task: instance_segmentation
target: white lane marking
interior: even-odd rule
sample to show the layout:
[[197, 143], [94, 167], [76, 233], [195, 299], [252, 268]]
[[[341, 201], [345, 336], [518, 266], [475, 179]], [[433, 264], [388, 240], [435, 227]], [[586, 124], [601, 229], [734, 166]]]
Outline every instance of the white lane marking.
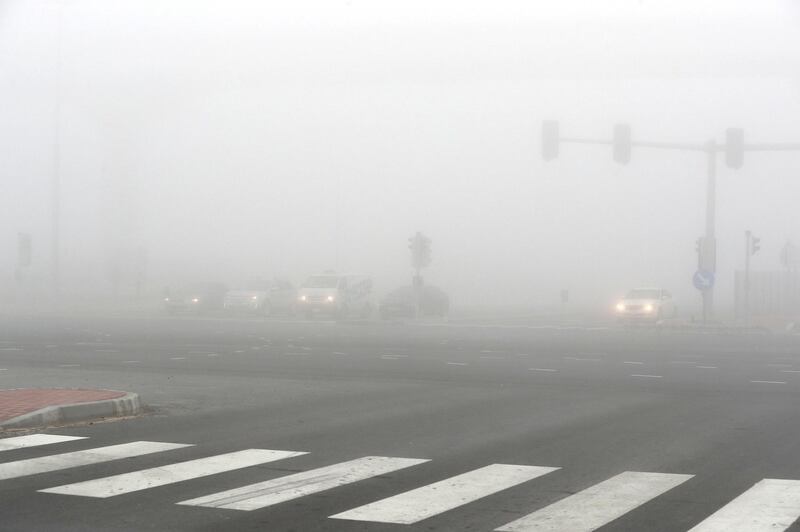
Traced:
[[716, 366], [699, 365], [695, 367], [697, 368], [695, 369], [718, 369], [718, 367]]
[[457, 362], [449, 361], [445, 363], [448, 365], [463, 366], [467, 366], [468, 364], [469, 363], [461, 362]]
[[87, 465], [171, 450], [191, 446], [191, 444], [180, 444], [144, 441], [135, 442], [66, 453], [5, 463], [0, 464], [0, 480], [3, 480]]
[[69, 368], [76, 367], [80, 367], [80, 364], [61, 364], [57, 367], [64, 368]]
[[24, 348], [18, 347], [0, 347], [0, 351], [20, 351], [24, 350]]
[[695, 365], [699, 363], [699, 361], [688, 361], [677, 360], [673, 361], [669, 361], [669, 364], [680, 365]]
[[309, 356], [309, 353], [305, 352], [283, 352], [284, 356]]
[[767, 366], [772, 367], [791, 367], [792, 365], [793, 364], [779, 363], [769, 363], [771, 364], [767, 364]]
[[572, 357], [574, 356], [566, 356], [562, 358], [565, 360], [575, 361], [586, 362], [599, 362], [602, 360], [598, 358]]
[[659, 379], [664, 377], [660, 375], [642, 374], [632, 374], [631, 377], [646, 378], [655, 378]]
[[40, 490], [40, 492], [100, 498], [106, 498], [123, 494], [235, 470], [306, 454], [302, 452], [275, 450], [249, 449], [240, 451], [203, 458], [117, 475]]
[[331, 353], [335, 355], [345, 356], [348, 354], [344, 352], [333, 351], [335, 352]]
[[530, 371], [543, 372], [555, 372], [559, 371], [557, 369], [547, 368], [540, 368], [532, 367], [527, 369]]
[[98, 353], [115, 353], [120, 352], [116, 349], [95, 349], [95, 352]]
[[396, 458], [377, 456], [370, 456], [286, 476], [181, 502], [180, 505], [199, 506], [251, 511], [319, 492], [409, 467], [430, 461], [425, 459]]
[[479, 357], [482, 360], [503, 360], [506, 358], [502, 356], [490, 355], [484, 355]]
[[754, 532], [776, 532], [788, 529], [800, 516], [800, 480], [763, 479], [729, 503], [693, 528], [688, 532], [726, 532], [731, 531]]
[[44, 434], [34, 434], [30, 435], [0, 439], [0, 451], [4, 451], [32, 447], [77, 440], [86, 439], [86, 437], [67, 436]]
[[185, 360], [188, 358], [184, 357], [170, 357], [170, 360], [178, 361], [181, 360]]
[[402, 524], [412, 524], [441, 513], [458, 507], [554, 471], [559, 468], [549, 467], [493, 464], [460, 475], [331, 516], [332, 518], [362, 521]]
[[643, 365], [644, 363], [645, 362], [637, 361], [623, 361], [623, 364], [634, 365]]
[[692, 475], [634, 472], [625, 472], [558, 501], [546, 507], [496, 529], [505, 532], [591, 532], [620, 517], [656, 497], [672, 489], [693, 477]]
[[753, 383], [772, 384], [786, 384], [786, 382], [784, 381], [779, 381], [759, 380], [752, 380], [749, 382]]
[[8, 371], [8, 369], [6, 368], [0, 368], [0, 371]]
[[122, 362], [125, 364], [137, 364], [141, 362], [138, 360], [127, 360]]
[[220, 355], [216, 353], [209, 353], [205, 355], [208, 357], [217, 357]]
[[784, 370], [780, 370], [780, 372], [785, 373], [800, 373], [800, 370], [790, 370], [782, 369]]

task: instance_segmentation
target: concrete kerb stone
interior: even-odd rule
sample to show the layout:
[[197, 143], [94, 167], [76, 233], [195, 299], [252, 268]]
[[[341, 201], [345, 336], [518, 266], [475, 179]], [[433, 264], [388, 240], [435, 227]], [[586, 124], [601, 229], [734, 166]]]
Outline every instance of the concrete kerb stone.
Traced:
[[88, 421], [98, 421], [108, 418], [134, 416], [142, 413], [142, 406], [138, 393], [128, 393], [125, 395], [117, 398], [86, 402], [50, 406], [0, 422], [0, 430], [33, 428], [67, 424]]

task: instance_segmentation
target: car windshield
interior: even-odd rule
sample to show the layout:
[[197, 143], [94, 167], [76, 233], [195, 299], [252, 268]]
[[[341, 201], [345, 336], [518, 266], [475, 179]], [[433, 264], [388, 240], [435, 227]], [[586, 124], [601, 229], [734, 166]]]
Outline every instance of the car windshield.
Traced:
[[336, 288], [339, 281], [339, 277], [335, 276], [313, 276], [308, 279], [304, 285], [304, 287], [309, 288]]
[[627, 299], [660, 299], [660, 290], [656, 289], [634, 289], [629, 292], [626, 296]]

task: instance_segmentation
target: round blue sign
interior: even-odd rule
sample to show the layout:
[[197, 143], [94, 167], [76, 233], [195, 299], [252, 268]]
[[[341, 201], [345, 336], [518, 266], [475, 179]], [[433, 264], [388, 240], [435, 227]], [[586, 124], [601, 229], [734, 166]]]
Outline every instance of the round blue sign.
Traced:
[[714, 285], [715, 278], [714, 273], [707, 270], [699, 269], [701, 270], [696, 271], [693, 277], [692, 281], [695, 288], [702, 291], [710, 290]]

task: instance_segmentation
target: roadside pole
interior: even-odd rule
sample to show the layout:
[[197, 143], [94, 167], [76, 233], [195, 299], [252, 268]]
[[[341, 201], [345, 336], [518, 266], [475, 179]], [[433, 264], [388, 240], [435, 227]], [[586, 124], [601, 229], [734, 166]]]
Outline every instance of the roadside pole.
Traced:
[[743, 286], [743, 319], [745, 325], [749, 325], [749, 313], [750, 277], [750, 267], [751, 245], [751, 241], [752, 235], [750, 229], [745, 232], [745, 264]]
[[[702, 266], [713, 274], [716, 274], [716, 252], [715, 229], [716, 193], [716, 171], [717, 149], [716, 141], [712, 140], [708, 142], [706, 149], [707, 155], [707, 185], [706, 212], [705, 245], [709, 246], [710, 252], [706, 253], [706, 257], [714, 257], [710, 264], [705, 264]], [[714, 288], [713, 285], [707, 289], [702, 291], [703, 315], [703, 321], [706, 323], [713, 318], [714, 294]]]

